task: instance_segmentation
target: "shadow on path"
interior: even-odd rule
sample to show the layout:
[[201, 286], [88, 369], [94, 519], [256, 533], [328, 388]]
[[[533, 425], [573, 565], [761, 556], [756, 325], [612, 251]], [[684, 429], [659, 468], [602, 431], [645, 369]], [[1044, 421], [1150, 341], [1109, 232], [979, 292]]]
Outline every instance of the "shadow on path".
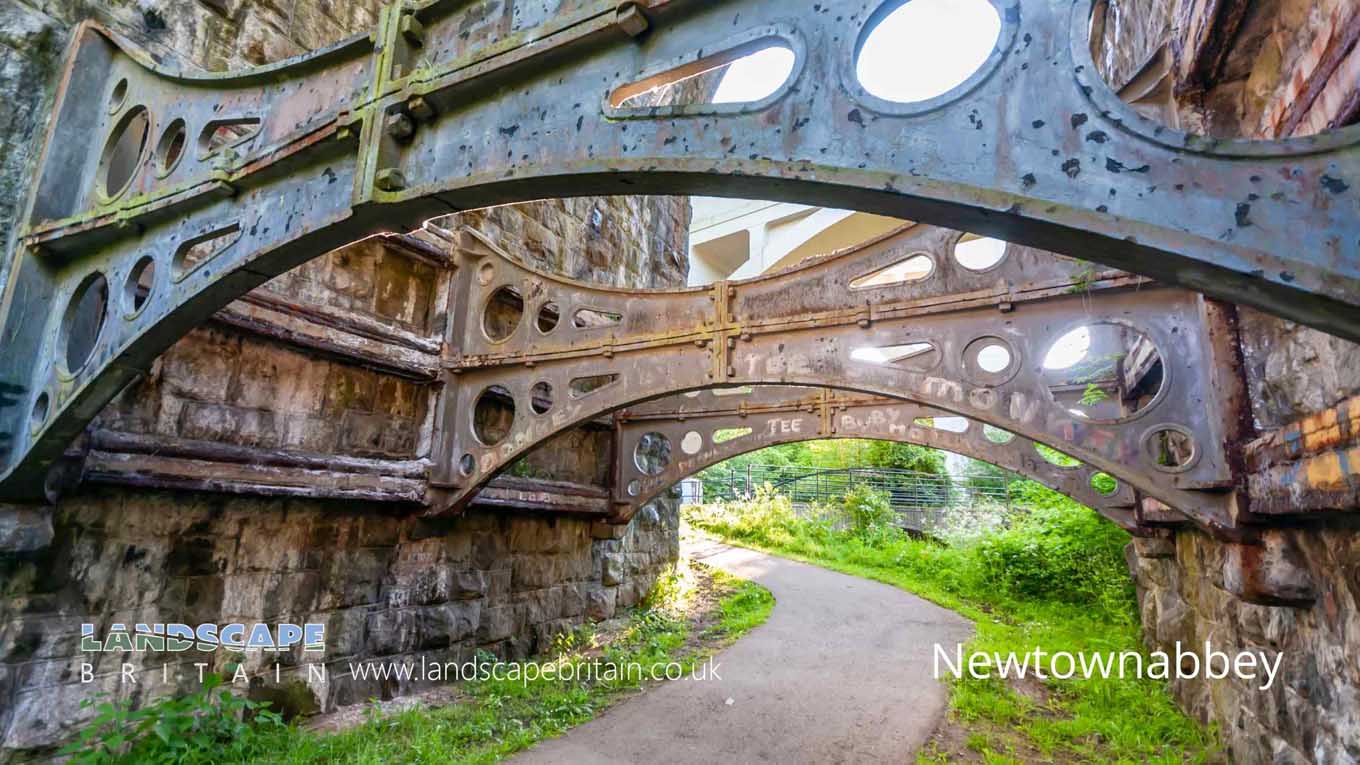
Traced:
[[933, 678], [934, 644], [939, 643], [949, 651], [972, 635], [972, 625], [961, 616], [894, 587], [718, 542], [699, 540], [683, 544], [682, 554], [767, 587], [777, 600], [770, 618], [716, 657], [719, 679], [687, 679], [661, 684], [606, 711], [598, 718], [517, 756], [513, 763], [752, 763], [910, 762], [938, 725], [947, 707], [946, 689]]

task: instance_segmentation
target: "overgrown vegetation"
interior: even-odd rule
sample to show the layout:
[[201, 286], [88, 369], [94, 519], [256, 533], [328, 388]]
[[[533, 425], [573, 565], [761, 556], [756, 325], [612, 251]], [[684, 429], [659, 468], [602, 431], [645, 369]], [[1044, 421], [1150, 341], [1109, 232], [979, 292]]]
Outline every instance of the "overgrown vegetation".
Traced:
[[182, 697], [161, 699], [134, 711], [128, 705], [106, 701], [87, 700], [83, 706], [95, 706], [96, 715], [71, 744], [60, 752], [71, 756], [70, 762], [86, 765], [117, 762], [175, 765], [193, 765], [240, 757], [253, 748], [251, 743], [269, 732], [285, 728], [282, 718], [268, 709], [268, 704], [251, 701], [223, 687], [223, 676], [208, 673], [200, 690]]
[[[902, 587], [964, 614], [976, 622], [977, 633], [967, 650], [1023, 654], [1040, 647], [1045, 651], [1098, 652], [1142, 650], [1133, 589], [1121, 552], [1129, 536], [1088, 509], [1029, 481], [1021, 481], [1012, 488], [1028, 511], [963, 523], [944, 532], [944, 540], [915, 539], [882, 519], [875, 499], [859, 491], [842, 506], [795, 511], [787, 499], [764, 490], [745, 501], [689, 509], [688, 520], [693, 525], [736, 542]], [[969, 731], [964, 748], [987, 763], [1028, 762], [1038, 757], [1064, 762], [1206, 762], [1216, 757], [1214, 737], [1180, 712], [1160, 682], [1129, 678], [1048, 680], [1042, 694], [1026, 694], [1001, 679], [964, 679], [951, 682], [952, 716]], [[949, 751], [934, 751], [921, 756], [923, 762], [947, 762]]]
[[[397, 763], [491, 763], [592, 718], [604, 708], [651, 681], [622, 671], [612, 680], [607, 667], [650, 666], [676, 662], [690, 671], [715, 651], [766, 620], [775, 602], [770, 593], [761, 586], [709, 569], [712, 584], [721, 593], [712, 624], [699, 636], [692, 636], [687, 610], [695, 583], [684, 565], [659, 579], [647, 599], [618, 635], [606, 639], [589, 626], [557, 638], [552, 655], [531, 663], [539, 668], [554, 664], [555, 676], [530, 679], [476, 679], [463, 682], [459, 702], [437, 707], [418, 706], [388, 715], [373, 707], [364, 723], [339, 733], [321, 734], [286, 725], [263, 705], [237, 697], [212, 675], [201, 692], [183, 698], [162, 700], [135, 712], [118, 704], [100, 704], [100, 713], [69, 749], [79, 763], [328, 763], [380, 764]], [[584, 666], [599, 661], [586, 680]], [[478, 660], [490, 662], [495, 658], [481, 652]]]

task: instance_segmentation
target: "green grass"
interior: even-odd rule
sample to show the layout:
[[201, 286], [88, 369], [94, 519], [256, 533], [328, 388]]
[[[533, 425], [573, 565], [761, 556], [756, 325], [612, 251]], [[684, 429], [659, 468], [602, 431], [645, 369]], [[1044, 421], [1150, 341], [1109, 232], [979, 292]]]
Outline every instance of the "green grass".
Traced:
[[[588, 720], [649, 682], [635, 676], [612, 679], [597, 676], [588, 681], [538, 678], [530, 681], [486, 679], [465, 681], [460, 688], [466, 699], [440, 707], [420, 706], [387, 715], [374, 708], [363, 723], [342, 732], [322, 734], [280, 724], [248, 726], [248, 730], [228, 741], [205, 742], [201, 757], [172, 755], [161, 741], [149, 735], [140, 738], [135, 752], [121, 744], [122, 757], [90, 756], [88, 762], [321, 763], [347, 763], [355, 765], [398, 763], [492, 763]], [[714, 570], [714, 581], [726, 591], [719, 601], [717, 621], [704, 631], [703, 647], [696, 650], [682, 610], [693, 582], [677, 573], [662, 576], [641, 609], [634, 614], [623, 633], [601, 644], [589, 627], [559, 638], [552, 656], [533, 663], [582, 664], [597, 660], [618, 667], [677, 662], [688, 670], [768, 617], [775, 600], [765, 588]]]
[[736, 588], [719, 602], [720, 617], [717, 625], [707, 630], [704, 636], [720, 638], [726, 643], [734, 640], [767, 620], [775, 604], [774, 596], [765, 588], [752, 582], [740, 579], [713, 568], [714, 583]]
[[[1143, 650], [1131, 583], [1121, 557], [1128, 536], [1080, 505], [1052, 496], [1032, 515], [1004, 529], [984, 531], [948, 544], [912, 538], [892, 528], [859, 529], [833, 518], [796, 518], [781, 498], [764, 496], [749, 502], [700, 510], [690, 515], [689, 523], [733, 542], [900, 587], [960, 613], [976, 622], [976, 636], [964, 650], [1023, 654], [1039, 647], [1046, 651], [1097, 652]], [[1207, 762], [1217, 757], [1216, 737], [1180, 712], [1162, 682], [1131, 678], [1048, 680], [1046, 701], [1034, 702], [1000, 680], [951, 679], [951, 711], [970, 734], [967, 744], [987, 762], [1025, 761], [1015, 752], [1028, 748], [1060, 761], [1141, 763], [1146, 762]], [[939, 762], [926, 754], [921, 762]]]

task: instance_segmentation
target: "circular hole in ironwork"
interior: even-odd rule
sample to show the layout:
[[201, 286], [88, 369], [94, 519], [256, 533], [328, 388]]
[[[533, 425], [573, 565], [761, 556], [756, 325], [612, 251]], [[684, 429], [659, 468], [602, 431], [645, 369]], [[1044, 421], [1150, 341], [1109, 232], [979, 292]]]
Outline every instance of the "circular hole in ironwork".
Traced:
[[954, 258], [964, 268], [974, 271], [984, 271], [997, 265], [1003, 260], [1006, 254], [1007, 242], [996, 239], [966, 235], [954, 246]]
[[1102, 496], [1110, 496], [1116, 493], [1118, 489], [1118, 482], [1114, 477], [1104, 472], [1096, 472], [1091, 475], [1089, 482], [1092, 489]]
[[555, 329], [560, 320], [560, 311], [558, 305], [553, 302], [547, 302], [541, 306], [537, 314], [536, 325], [539, 332], [546, 334]]
[[125, 299], [129, 315], [134, 315], [139, 313], [149, 299], [154, 286], [155, 274], [155, 260], [149, 255], [139, 259], [130, 272], [125, 287]]
[[138, 106], [129, 111], [116, 123], [105, 144], [100, 163], [104, 195], [110, 199], [117, 197], [129, 186], [144, 158], [150, 126], [149, 111], [143, 106]]
[[1035, 443], [1035, 451], [1046, 461], [1056, 466], [1063, 468], [1073, 468], [1079, 465], [1080, 461], [1064, 453], [1043, 444]]
[[122, 106], [126, 97], [128, 86], [128, 82], [126, 78], [122, 78], [114, 86], [110, 94], [108, 106], [108, 110], [110, 114], [116, 113]]
[[998, 444], [1005, 444], [1010, 442], [1016, 437], [1013, 433], [991, 425], [983, 424], [983, 435], [990, 442]]
[[69, 301], [63, 318], [60, 338], [64, 348], [63, 356], [67, 372], [74, 375], [85, 365], [95, 348], [105, 322], [109, 293], [107, 281], [103, 275], [97, 272], [86, 277], [79, 285]]
[[34, 403], [31, 411], [30, 422], [30, 429], [35, 432], [46, 422], [49, 413], [50, 403], [48, 392], [44, 391], [39, 394]]
[[858, 49], [855, 66], [860, 85], [871, 95], [894, 103], [917, 103], [942, 96], [964, 83], [988, 61], [1001, 36], [1001, 19], [995, 7], [986, 0], [909, 0], [901, 3], [889, 2], [882, 7], [893, 9], [884, 15], [880, 10], [878, 21], [869, 28]]
[[703, 439], [701, 434], [696, 431], [688, 431], [682, 439], [680, 446], [682, 451], [686, 454], [693, 455], [699, 452], [703, 444]]
[[159, 176], [164, 177], [173, 171], [183, 155], [187, 140], [187, 130], [185, 121], [181, 118], [177, 118], [163, 131], [156, 148], [156, 168]]
[[530, 408], [536, 414], [545, 414], [553, 407], [553, 390], [551, 384], [545, 381], [541, 381], [532, 386], [530, 393]]
[[519, 292], [512, 287], [504, 286], [496, 289], [488, 301], [483, 318], [483, 327], [487, 337], [495, 343], [508, 339], [518, 327], [524, 313], [524, 302]]
[[975, 339], [965, 346], [961, 359], [963, 373], [968, 380], [978, 385], [989, 386], [998, 385], [1007, 381], [1018, 369], [1017, 357], [1012, 347], [1007, 341], [995, 336], [983, 336]]
[[465, 453], [459, 460], [458, 467], [461, 474], [466, 477], [472, 475], [475, 470], [476, 464], [475, 457], [469, 453]]
[[1093, 422], [1117, 422], [1130, 419], [1144, 412], [1159, 398], [1164, 386], [1165, 369], [1160, 352], [1147, 336], [1122, 323], [1099, 322], [1077, 327], [1065, 333], [1051, 344], [1045, 355], [1041, 372], [1045, 386], [1056, 404], [1074, 417]]
[[501, 442], [509, 433], [513, 424], [515, 415], [515, 402], [508, 390], [498, 385], [493, 385], [483, 390], [477, 399], [473, 414], [473, 431], [477, 439], [485, 446], [492, 446]]
[[670, 463], [671, 453], [671, 444], [668, 437], [661, 433], [655, 432], [648, 432], [643, 435], [635, 448], [634, 461], [637, 468], [645, 474], [654, 476], [661, 474]]
[[1198, 456], [1196, 442], [1192, 435], [1184, 429], [1176, 426], [1160, 426], [1149, 431], [1144, 440], [1144, 444], [1149, 458], [1156, 467], [1170, 471], [1177, 471], [1186, 469], [1193, 465]]
[[1011, 357], [1009, 350], [1005, 346], [998, 344], [988, 344], [979, 349], [976, 359], [978, 367], [987, 372], [994, 374], [1002, 372], [1010, 365]]
[[635, 479], [629, 482], [626, 487], [626, 490], [629, 495], [635, 497], [639, 495], [641, 490], [641, 483]]

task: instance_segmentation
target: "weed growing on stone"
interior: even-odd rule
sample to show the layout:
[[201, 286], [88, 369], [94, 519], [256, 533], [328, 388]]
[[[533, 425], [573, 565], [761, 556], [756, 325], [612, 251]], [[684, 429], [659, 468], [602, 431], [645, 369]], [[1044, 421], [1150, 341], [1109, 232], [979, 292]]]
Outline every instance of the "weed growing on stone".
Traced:
[[268, 709], [269, 703], [253, 701], [235, 694], [223, 686], [224, 678], [217, 674], [207, 674], [200, 690], [182, 697], [161, 699], [135, 710], [123, 702], [88, 700], [83, 704], [95, 707], [96, 715], [80, 732], [76, 740], [61, 750], [59, 754], [71, 756], [69, 762], [85, 765], [101, 765], [105, 763], [137, 763], [141, 765], [193, 765], [220, 762], [223, 756], [231, 757], [252, 750], [256, 742], [273, 731], [285, 729], [282, 718]]

